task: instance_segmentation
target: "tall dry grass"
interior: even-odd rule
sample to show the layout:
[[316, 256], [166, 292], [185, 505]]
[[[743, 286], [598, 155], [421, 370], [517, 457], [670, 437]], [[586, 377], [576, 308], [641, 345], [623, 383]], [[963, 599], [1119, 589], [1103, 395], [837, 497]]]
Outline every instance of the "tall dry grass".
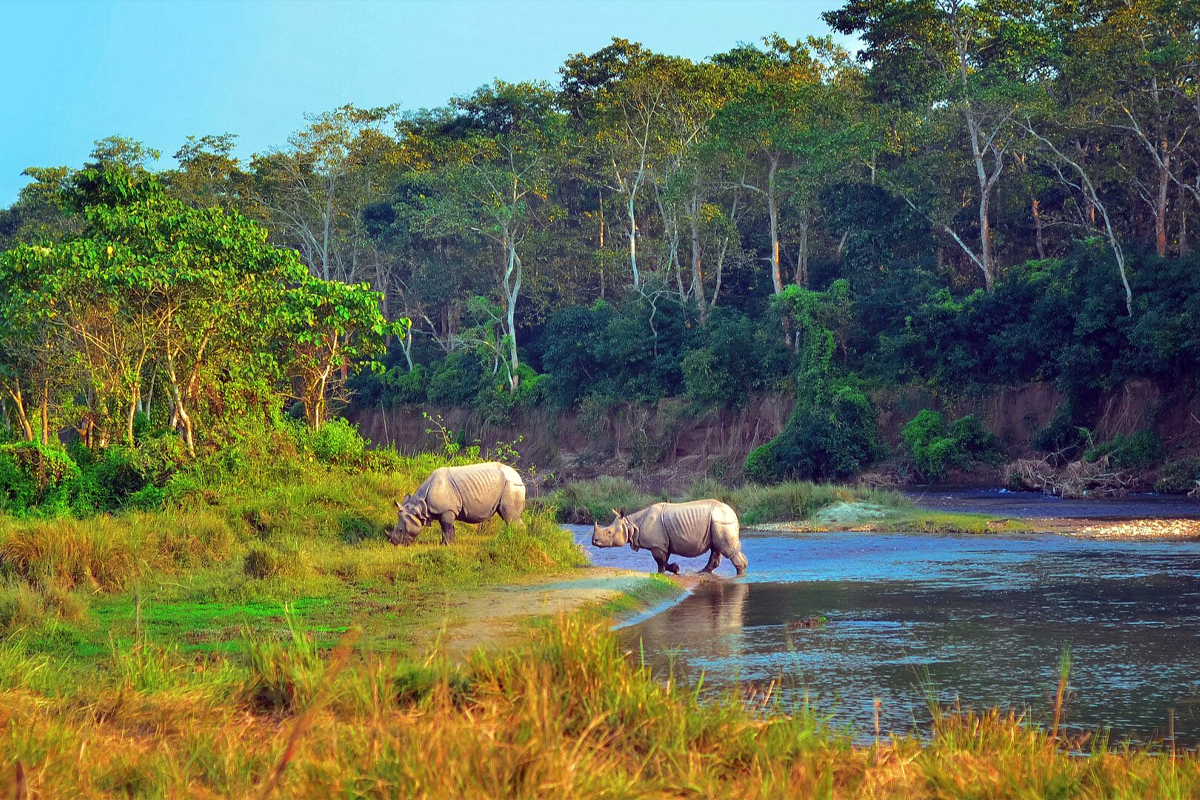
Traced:
[[[1147, 750], [1098, 748], [1088, 759], [1072, 755], [1069, 746], [1010, 713], [941, 713], [927, 741], [894, 737], [872, 747], [855, 746], [846, 734], [830, 730], [803, 707], [774, 706], [754, 714], [732, 695], [717, 703], [700, 703], [694, 693], [638, 666], [601, 625], [575, 617], [561, 620], [524, 647], [493, 655], [479, 654], [458, 667], [435, 657], [415, 661], [351, 652], [348, 642], [333, 660], [311, 659], [297, 638], [266, 644], [250, 663], [190, 662], [168, 651], [130, 661], [111, 677], [57, 696], [14, 682], [0, 647], [0, 793], [20, 774], [26, 797], [447, 797], [614, 798], [618, 797], [879, 798], [1127, 798], [1194, 797], [1200, 795], [1200, 759]], [[263, 703], [264, 675], [277, 688], [295, 684], [285, 703]]]

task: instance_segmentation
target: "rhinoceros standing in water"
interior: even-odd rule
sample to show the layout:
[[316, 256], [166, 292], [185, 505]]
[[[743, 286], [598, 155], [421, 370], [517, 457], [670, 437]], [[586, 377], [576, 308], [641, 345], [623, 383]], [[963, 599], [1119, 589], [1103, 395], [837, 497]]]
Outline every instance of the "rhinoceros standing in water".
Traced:
[[735, 512], [730, 506], [717, 500], [710, 499], [683, 503], [658, 503], [628, 515], [614, 510], [615, 519], [611, 525], [602, 528], [594, 522], [593, 545], [599, 547], [619, 547], [629, 544], [633, 550], [648, 549], [657, 563], [659, 573], [666, 571], [678, 574], [678, 566], [669, 562], [669, 556], [697, 557], [709, 551], [709, 560], [701, 572], [710, 573], [719, 565], [723, 556], [729, 558], [735, 567], [739, 576], [744, 574], [748, 561], [741, 551], [739, 523]]
[[395, 503], [398, 510], [398, 523], [387, 535], [393, 545], [412, 544], [425, 526], [436, 520], [442, 525], [442, 545], [453, 543], [455, 520], [474, 524], [484, 522], [497, 514], [509, 524], [519, 519], [525, 508], [525, 486], [519, 474], [509, 466], [495, 462], [479, 464], [436, 469], [414, 493]]

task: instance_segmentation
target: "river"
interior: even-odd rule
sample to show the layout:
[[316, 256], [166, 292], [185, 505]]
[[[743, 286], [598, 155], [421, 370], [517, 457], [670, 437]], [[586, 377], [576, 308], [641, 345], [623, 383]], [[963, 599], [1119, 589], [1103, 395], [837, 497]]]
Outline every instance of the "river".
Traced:
[[[1111, 730], [1113, 738], [1147, 742], [1163, 737], [1172, 708], [1180, 744], [1200, 743], [1200, 541], [1102, 541], [1055, 535], [955, 535], [855, 533], [768, 534], [744, 531], [743, 546], [750, 563], [747, 577], [737, 580], [728, 561], [680, 601], [642, 615], [619, 629], [624, 642], [663, 675], [670, 669], [693, 684], [703, 674], [705, 693], [728, 692], [735, 684], [762, 689], [776, 679], [783, 701], [807, 701], [835, 726], [852, 728], [860, 738], [873, 735], [876, 698], [884, 732], [927, 731], [929, 687], [944, 705], [1027, 710], [1035, 722], [1050, 718], [1061, 653], [1069, 647], [1073, 664], [1067, 708], [1068, 727], [1080, 732]], [[589, 528], [571, 527], [596, 564], [644, 570], [655, 568], [649, 553], [591, 547]], [[677, 559], [685, 573], [702, 568], [705, 559]]]

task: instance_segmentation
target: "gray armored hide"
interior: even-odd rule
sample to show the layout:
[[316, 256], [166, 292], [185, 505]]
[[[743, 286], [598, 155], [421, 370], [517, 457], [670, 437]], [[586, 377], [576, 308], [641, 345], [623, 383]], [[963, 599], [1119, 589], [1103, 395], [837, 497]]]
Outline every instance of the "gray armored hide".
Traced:
[[496, 462], [436, 469], [421, 485], [414, 494], [396, 502], [399, 517], [396, 527], [387, 534], [393, 545], [412, 544], [425, 526], [437, 519], [443, 530], [442, 545], [454, 542], [454, 522], [459, 521], [475, 524], [483, 522], [498, 514], [506, 523], [518, 520], [525, 509], [525, 486], [520, 476], [512, 467]]
[[615, 519], [611, 525], [602, 528], [594, 522], [593, 545], [599, 547], [617, 547], [629, 544], [635, 552], [640, 549], [649, 550], [657, 563], [659, 573], [666, 571], [678, 574], [678, 566], [669, 562], [669, 556], [695, 557], [709, 552], [709, 562], [700, 572], [711, 573], [725, 556], [733, 563], [739, 576], [744, 574], [748, 561], [741, 552], [739, 523], [735, 512], [729, 505], [714, 499], [683, 503], [658, 503], [628, 515], [614, 510]]

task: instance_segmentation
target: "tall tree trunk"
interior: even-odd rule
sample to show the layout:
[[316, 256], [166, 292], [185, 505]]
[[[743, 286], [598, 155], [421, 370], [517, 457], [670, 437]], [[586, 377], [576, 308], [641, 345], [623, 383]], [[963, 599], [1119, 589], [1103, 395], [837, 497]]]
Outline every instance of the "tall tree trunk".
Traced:
[[605, 255], [604, 249], [605, 243], [605, 227], [603, 191], [598, 189], [599, 207], [599, 256], [600, 278], [600, 296], [602, 300], [605, 299]]
[[1040, 212], [1040, 202], [1037, 197], [1031, 197], [1031, 210], [1035, 225], [1036, 246], [1039, 259], [1044, 260], [1047, 258], [1044, 244], [1043, 229], [1043, 224]]
[[691, 251], [692, 255], [691, 264], [693, 294], [697, 302], [699, 311], [699, 317], [701, 325], [706, 324], [707, 312], [703, 282], [701, 242], [700, 235], [700, 199], [698, 193], [694, 193], [690, 200], [690, 213]]
[[630, 259], [634, 290], [640, 288], [640, 275], [637, 263], [637, 230], [634, 206], [634, 198], [630, 196], [628, 202], [627, 208], [629, 224], [629, 230], [628, 234]]
[[330, 281], [330, 269], [329, 258], [332, 220], [333, 212], [332, 208], [333, 204], [333, 194], [332, 187], [328, 188], [327, 199], [323, 222], [322, 241], [322, 274], [324, 280]]
[[140, 385], [135, 385], [132, 390], [130, 400], [127, 411], [125, 431], [127, 442], [131, 447], [135, 445], [134, 428], [134, 424], [140, 398]]
[[16, 382], [13, 388], [9, 390], [9, 395], [12, 399], [14, 403], [16, 415], [26, 441], [34, 442], [34, 431], [28, 416], [19, 382]]
[[41, 443], [48, 446], [50, 442], [49, 407], [49, 398], [48, 381], [44, 381], [43, 384], [42, 398], [40, 410], [41, 424]]
[[[187, 409], [171, 350], [168, 347], [166, 363], [167, 376], [173, 407], [173, 415], [176, 427], [182, 430], [184, 440], [190, 456], [195, 457], [195, 451], [193, 421]], [[306, 402], [306, 412], [308, 407]]]
[[[1084, 220], [1087, 225], [1094, 226], [1097, 224], [1096, 219], [1096, 207], [1095, 202], [1092, 196], [1086, 195], [1084, 198]], [[1078, 157], [1077, 162], [1082, 169], [1086, 165], [1089, 154], [1090, 143], [1085, 141], [1076, 140], [1075, 145]]]
[[767, 197], [771, 244], [771, 264], [773, 289], [775, 294], [782, 294], [783, 286], [781, 274], [781, 259], [778, 229], [778, 199], [776, 193], [776, 177], [779, 164], [779, 157], [772, 155], [769, 159], [767, 186]]
[[806, 205], [801, 209], [800, 224], [800, 237], [794, 282], [798, 286], [807, 287], [809, 280], [808, 268], [809, 264], [809, 258], [808, 247], [810, 227], [810, 208]]
[[506, 308], [505, 324], [509, 343], [509, 378], [510, 393], [515, 393], [519, 383], [517, 369], [519, 365], [515, 324], [515, 310], [522, 282], [522, 271], [520, 259], [516, 250], [516, 244], [511, 235], [506, 233], [505, 237], [507, 257], [504, 285]]
[[1184, 187], [1180, 185], [1177, 191], [1177, 201], [1179, 208], [1178, 254], [1180, 258], [1186, 257], [1189, 253], [1189, 246], [1187, 224], [1187, 211], [1188, 199], [1185, 193]]
[[1160, 257], [1165, 257], [1167, 253], [1167, 212], [1168, 190], [1171, 182], [1169, 168], [1169, 155], [1167, 151], [1168, 143], [1163, 141], [1157, 174], [1158, 183], [1155, 199], [1154, 212], [1156, 251]]

